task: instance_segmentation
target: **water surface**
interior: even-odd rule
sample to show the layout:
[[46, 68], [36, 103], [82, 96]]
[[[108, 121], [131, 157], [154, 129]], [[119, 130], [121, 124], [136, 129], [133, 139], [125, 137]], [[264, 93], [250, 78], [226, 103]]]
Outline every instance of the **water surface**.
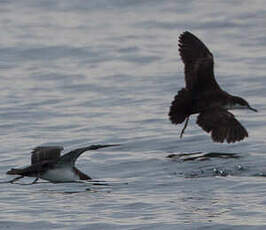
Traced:
[[[0, 229], [181, 229], [265, 229], [266, 201], [265, 110], [266, 12], [266, 3], [262, 1], [178, 1], [122, 1], [118, 0], [104, 1], [43, 1], [24, 0], [20, 1], [1, 1], [0, 23], [2, 31], [0, 39], [0, 106], [1, 182], [10, 179], [5, 173], [8, 169], [29, 164], [31, 149], [39, 145], [63, 145], [67, 151], [77, 147], [93, 144], [106, 144], [121, 143], [119, 147], [84, 153], [77, 162], [79, 168], [94, 178], [112, 182], [113, 186], [95, 186], [73, 183], [62, 184], [40, 183], [28, 186], [19, 184], [1, 184], [0, 213]], [[184, 86], [183, 65], [177, 52], [177, 36], [185, 30], [191, 31], [205, 42], [214, 55], [217, 82], [230, 93], [244, 97], [259, 113], [248, 111], [233, 112], [249, 132], [249, 137], [242, 142], [230, 145], [213, 143], [208, 135], [197, 126], [193, 116], [182, 139], [178, 139], [181, 129], [170, 124], [167, 117], [169, 106], [176, 92]], [[208, 153], [227, 153], [237, 157], [208, 157]], [[22, 183], [30, 183], [32, 178], [25, 178]], [[202, 157], [194, 157], [199, 151]], [[173, 154], [178, 154], [173, 158], [166, 157]]]

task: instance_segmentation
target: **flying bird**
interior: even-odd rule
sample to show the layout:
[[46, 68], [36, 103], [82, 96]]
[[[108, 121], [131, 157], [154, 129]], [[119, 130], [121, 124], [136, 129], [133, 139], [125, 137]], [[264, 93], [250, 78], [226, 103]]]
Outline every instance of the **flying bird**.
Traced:
[[185, 82], [185, 87], [178, 91], [170, 107], [169, 114], [169, 118], [172, 123], [176, 125], [185, 122], [184, 126], [179, 137], [181, 138], [187, 126], [189, 118], [192, 114], [199, 114], [196, 122], [202, 129], [208, 133], [210, 133], [213, 141], [222, 143], [225, 141], [228, 143], [233, 143], [242, 140], [249, 135], [246, 130], [229, 110], [238, 109], [248, 109], [257, 112], [257, 110], [251, 107], [246, 100], [240, 97], [231, 95], [225, 91], [221, 89], [215, 78], [214, 71], [214, 59], [212, 54], [203, 42], [190, 32], [186, 31], [179, 36], [179, 53], [184, 64]]
[[89, 180], [93, 179], [75, 167], [75, 163], [78, 157], [83, 153], [87, 151], [95, 150], [108, 147], [117, 146], [119, 145], [92, 145], [90, 146], [76, 149], [69, 152], [61, 156], [61, 152], [63, 151], [63, 146], [41, 146], [34, 148], [31, 154], [31, 165], [23, 168], [13, 168], [6, 173], [12, 175], [19, 175], [19, 176], [8, 182], [12, 183], [26, 176], [29, 177], [33, 177], [37, 178], [31, 183], [33, 184], [37, 182], [39, 178], [53, 182], [57, 183], [62, 182], [73, 182], [79, 180]]

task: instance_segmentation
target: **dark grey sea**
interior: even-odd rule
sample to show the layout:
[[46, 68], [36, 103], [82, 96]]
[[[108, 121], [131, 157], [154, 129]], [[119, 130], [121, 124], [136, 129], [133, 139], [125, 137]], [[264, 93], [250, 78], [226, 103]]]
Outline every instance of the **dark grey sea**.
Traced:
[[[121, 146], [83, 153], [77, 162], [79, 168], [95, 179], [110, 182], [105, 186], [74, 183], [55, 184], [42, 181], [33, 185], [23, 185], [31, 182], [33, 178], [25, 178], [16, 184], [0, 183], [0, 229], [34, 229], [95, 230], [116, 229], [145, 230], [152, 229], [169, 230], [182, 229], [249, 230], [266, 229], [266, 106], [266, 2], [262, 0], [206, 1], [142, 0], [43, 0], [1, 0], [0, 5], [0, 99], [0, 181], [8, 181], [13, 177], [5, 174], [11, 167], [19, 167], [29, 164], [31, 149], [39, 145], [64, 145], [65, 151], [92, 144], [121, 144]], [[168, 121], [169, 106], [176, 92], [184, 86], [183, 65], [178, 54], [177, 39], [179, 34], [187, 29], [205, 42], [214, 55], [216, 77], [221, 87], [232, 94], [244, 97], [259, 112], [245, 111], [233, 111], [237, 118], [248, 130], [250, 137], [236, 144], [217, 144], [212, 142], [210, 136], [197, 127], [193, 116], [182, 139], [178, 138], [183, 125], [176, 127]]]

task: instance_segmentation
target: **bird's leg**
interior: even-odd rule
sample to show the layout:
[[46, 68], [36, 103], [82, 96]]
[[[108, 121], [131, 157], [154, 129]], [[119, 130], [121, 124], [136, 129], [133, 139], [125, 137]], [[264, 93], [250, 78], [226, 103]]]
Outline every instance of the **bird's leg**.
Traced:
[[24, 177], [25, 176], [20, 176], [18, 177], [17, 177], [7, 182], [12, 183], [13, 183], [18, 180]]
[[189, 115], [186, 119], [185, 123], [180, 135], [180, 139], [181, 139], [188, 124], [189, 119]]
[[35, 177], [37, 178], [30, 184], [34, 184], [38, 181], [39, 177]]

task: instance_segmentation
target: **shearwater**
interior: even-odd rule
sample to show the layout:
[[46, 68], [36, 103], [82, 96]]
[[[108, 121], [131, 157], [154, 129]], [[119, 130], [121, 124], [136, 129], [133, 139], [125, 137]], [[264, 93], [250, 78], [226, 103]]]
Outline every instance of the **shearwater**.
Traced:
[[83, 153], [90, 150], [96, 150], [102, 148], [110, 147], [119, 145], [92, 145], [90, 146], [76, 149], [69, 152], [61, 156], [63, 148], [62, 146], [41, 146], [34, 148], [31, 154], [31, 165], [23, 168], [13, 168], [6, 173], [12, 175], [19, 175], [19, 176], [8, 182], [12, 183], [26, 176], [29, 177], [33, 177], [37, 178], [32, 182], [32, 184], [36, 183], [39, 178], [53, 182], [74, 182], [80, 180], [89, 180], [93, 179], [75, 167], [75, 163], [78, 157]]
[[181, 132], [180, 137], [181, 138], [187, 126], [190, 115], [195, 114], [199, 114], [196, 122], [202, 129], [208, 133], [211, 133], [212, 141], [222, 143], [225, 141], [228, 143], [232, 143], [243, 140], [246, 137], [248, 137], [248, 133], [245, 129], [229, 110], [234, 109], [248, 109], [257, 112], [257, 110], [251, 107], [246, 100], [237, 96], [233, 96], [221, 89], [215, 78], [214, 71], [214, 59], [212, 54], [203, 42], [190, 32], [186, 31], [179, 36], [179, 52], [184, 65], [185, 81], [186, 87], [179, 90], [170, 107], [169, 116], [170, 121], [174, 124], [182, 124], [185, 120], [185, 124]]

